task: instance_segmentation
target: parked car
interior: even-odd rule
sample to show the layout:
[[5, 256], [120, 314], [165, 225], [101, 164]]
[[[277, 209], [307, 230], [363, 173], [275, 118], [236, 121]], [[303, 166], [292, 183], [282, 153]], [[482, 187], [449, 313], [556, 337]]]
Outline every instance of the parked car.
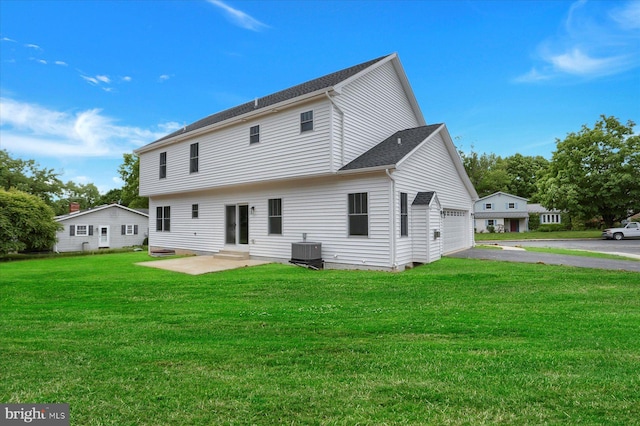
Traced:
[[636, 222], [629, 222], [625, 227], [615, 228], [611, 228], [605, 229], [602, 233], [602, 239], [610, 239], [621, 240], [627, 238], [640, 238], [640, 223]]

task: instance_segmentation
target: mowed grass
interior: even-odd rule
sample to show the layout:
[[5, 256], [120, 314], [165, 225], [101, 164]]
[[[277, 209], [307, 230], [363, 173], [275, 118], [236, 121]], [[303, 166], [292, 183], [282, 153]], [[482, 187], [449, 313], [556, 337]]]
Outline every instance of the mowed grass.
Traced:
[[363, 424], [638, 424], [640, 413], [640, 273], [445, 258], [438, 262], [398, 274], [361, 271], [316, 271], [276, 264], [198, 276], [192, 276], [133, 265], [148, 258], [144, 252], [98, 256], [0, 263], [0, 402], [69, 402], [72, 425]]

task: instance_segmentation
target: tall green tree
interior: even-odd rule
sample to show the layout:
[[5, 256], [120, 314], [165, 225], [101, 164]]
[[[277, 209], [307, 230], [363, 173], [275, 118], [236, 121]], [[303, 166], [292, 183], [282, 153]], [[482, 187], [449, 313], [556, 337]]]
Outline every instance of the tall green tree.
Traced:
[[6, 190], [13, 188], [35, 195], [44, 200], [47, 204], [52, 205], [54, 200], [62, 195], [64, 185], [59, 178], [59, 174], [52, 169], [43, 168], [33, 160], [24, 160], [17, 158], [12, 158], [7, 150], [0, 150], [0, 186]]
[[479, 196], [483, 197], [499, 191], [506, 191], [509, 183], [509, 178], [504, 161], [501, 157], [494, 154], [479, 154], [472, 149], [470, 153], [459, 152], [464, 166], [467, 173]]
[[39, 197], [14, 189], [7, 191], [0, 188], [0, 254], [20, 251], [51, 250], [56, 242], [56, 231], [61, 227], [54, 219], [54, 211]]
[[509, 179], [506, 192], [528, 199], [532, 202], [537, 202], [537, 181], [546, 171], [550, 162], [542, 156], [526, 156], [518, 153], [505, 159], [505, 168]]
[[57, 215], [65, 214], [69, 212], [69, 205], [71, 202], [75, 202], [79, 204], [81, 211], [99, 205], [100, 195], [99, 191], [93, 183], [83, 184], [78, 184], [72, 181], [68, 181], [64, 186], [62, 196], [53, 203], [54, 210]]
[[634, 214], [640, 212], [640, 136], [634, 133], [635, 122], [629, 121], [624, 125], [615, 117], [602, 115], [592, 128], [583, 125], [581, 130], [575, 133], [569, 133], [564, 140], [557, 140], [557, 149], [554, 153], [547, 172], [538, 182], [539, 196], [542, 204], [549, 208], [564, 210], [585, 220], [601, 217], [607, 227], [612, 227], [614, 223]]
[[120, 165], [118, 170], [122, 180], [125, 182], [121, 193], [123, 205], [133, 208], [148, 208], [149, 202], [148, 198], [139, 196], [139, 172], [140, 166], [139, 157], [134, 154], [125, 153], [123, 156], [123, 164]]

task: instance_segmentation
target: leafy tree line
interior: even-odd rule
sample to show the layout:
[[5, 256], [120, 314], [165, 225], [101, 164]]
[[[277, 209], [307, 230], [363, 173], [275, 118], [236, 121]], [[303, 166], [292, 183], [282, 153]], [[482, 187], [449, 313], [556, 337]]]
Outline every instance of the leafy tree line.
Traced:
[[17, 251], [32, 251], [49, 250], [56, 242], [56, 231], [60, 228], [53, 217], [68, 213], [70, 202], [77, 202], [82, 210], [105, 204], [117, 203], [134, 208], [148, 208], [148, 198], [138, 197], [139, 158], [132, 154], [125, 154], [123, 164], [119, 167], [118, 172], [125, 183], [123, 188], [113, 189], [102, 195], [93, 183], [81, 184], [70, 181], [63, 183], [59, 174], [52, 169], [44, 168], [34, 161], [14, 158], [5, 150], [0, 150], [0, 255]]
[[8, 191], [12, 188], [38, 197], [54, 210], [55, 215], [61, 215], [69, 212], [69, 204], [76, 201], [82, 210], [106, 204], [116, 203], [133, 208], [143, 208], [148, 207], [148, 199], [138, 196], [139, 158], [133, 154], [124, 154], [123, 163], [119, 167], [118, 172], [125, 183], [122, 188], [111, 190], [102, 195], [93, 183], [82, 184], [71, 181], [64, 183], [60, 178], [60, 174], [51, 169], [43, 168], [33, 160], [25, 160], [13, 157], [5, 150], [0, 150], [0, 187]]
[[631, 120], [624, 124], [614, 117], [602, 115], [592, 128], [583, 125], [580, 131], [570, 133], [562, 140], [556, 138], [556, 148], [550, 161], [540, 156], [525, 156], [518, 154], [505, 158], [492, 154], [479, 154], [473, 150], [468, 154], [461, 151], [460, 155], [466, 170], [480, 197], [500, 191], [526, 198], [531, 202], [538, 202], [550, 209], [560, 210], [583, 222], [601, 220], [607, 228], [628, 217], [640, 212], [640, 136], [634, 132], [635, 123]]

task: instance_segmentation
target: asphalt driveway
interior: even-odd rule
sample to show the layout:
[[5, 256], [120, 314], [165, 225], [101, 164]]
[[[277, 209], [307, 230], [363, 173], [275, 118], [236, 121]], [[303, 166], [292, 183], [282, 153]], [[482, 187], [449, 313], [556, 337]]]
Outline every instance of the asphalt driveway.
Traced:
[[[500, 250], [480, 248], [473, 248], [448, 255], [448, 257], [481, 259], [503, 261], [560, 265], [590, 268], [640, 272], [640, 262], [631, 260], [618, 260], [546, 253], [531, 252], [523, 250]], [[502, 246], [526, 246], [560, 248], [588, 250], [589, 244], [594, 249], [593, 244], [598, 245], [595, 240], [579, 240], [585, 242], [569, 241], [520, 241], [498, 242]], [[640, 256], [640, 249], [636, 253], [632, 244], [624, 248], [617, 246], [604, 246], [609, 249], [606, 253], [627, 254]], [[603, 249], [591, 250], [605, 252]], [[487, 245], [493, 242], [482, 242]]]

